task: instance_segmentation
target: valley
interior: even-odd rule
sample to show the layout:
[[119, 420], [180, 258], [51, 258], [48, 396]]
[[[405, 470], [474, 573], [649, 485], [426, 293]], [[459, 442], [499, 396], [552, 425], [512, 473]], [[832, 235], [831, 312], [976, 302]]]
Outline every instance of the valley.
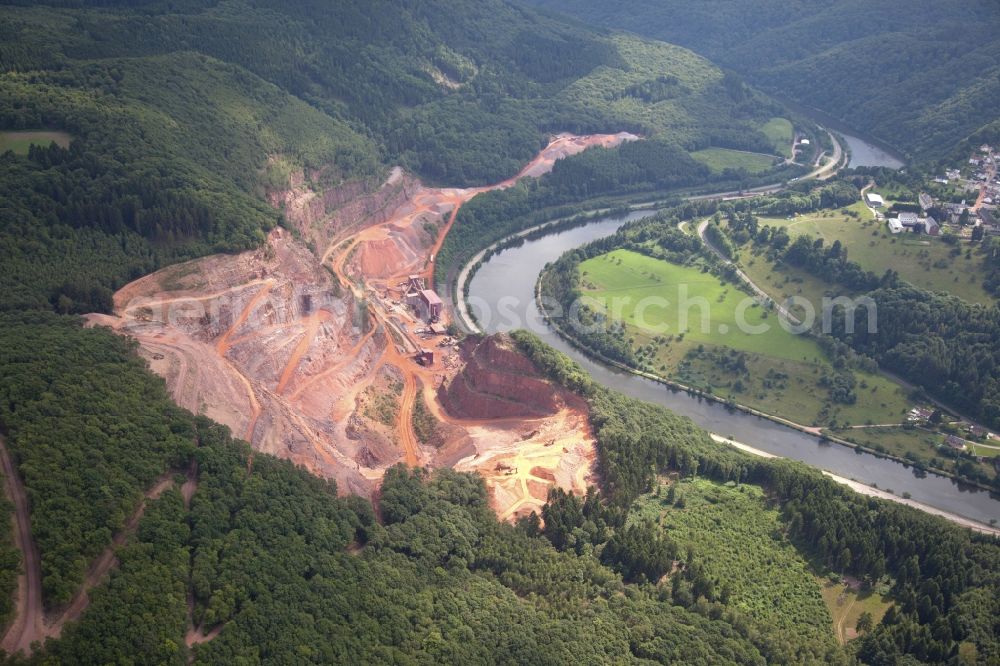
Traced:
[[[515, 664], [992, 664], [1000, 658], [1000, 503], [985, 488], [999, 488], [1000, 354], [997, 145], [991, 8], [979, 0], [966, 8], [891, 0], [875, 9], [857, 0], [691, 4], [634, 0], [609, 10], [589, 0], [337, 0], [224, 0], [61, 2], [0, 3], [0, 457], [0, 521], [0, 665], [159, 665], [388, 663]], [[804, 306], [778, 303], [783, 296], [825, 297], [851, 295], [829, 327], [789, 332]], [[571, 10], [598, 28], [547, 8]]]

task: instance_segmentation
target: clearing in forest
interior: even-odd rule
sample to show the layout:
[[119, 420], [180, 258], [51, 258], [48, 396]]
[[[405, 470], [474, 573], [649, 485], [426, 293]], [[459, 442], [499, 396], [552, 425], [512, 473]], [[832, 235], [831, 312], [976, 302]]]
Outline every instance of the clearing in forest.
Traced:
[[715, 147], [712, 147], [690, 153], [691, 157], [707, 166], [715, 173], [721, 173], [727, 170], [742, 170], [750, 174], [762, 173], [772, 168], [775, 164], [777, 158], [773, 155]]
[[822, 587], [822, 596], [832, 618], [832, 624], [836, 638], [842, 644], [858, 636], [856, 628], [859, 620], [863, 613], [868, 612], [872, 616], [873, 626], [879, 623], [892, 603], [887, 597], [873, 590], [859, 591], [858, 586], [843, 582], [836, 582], [826, 579], [816, 579]]
[[776, 117], [771, 119], [761, 127], [761, 131], [767, 136], [777, 150], [786, 157], [791, 157], [792, 148], [792, 144], [794, 137], [794, 131], [793, 124], [787, 118]]
[[14, 131], [0, 132], [0, 154], [9, 150], [19, 155], [27, 155], [31, 144], [46, 147], [53, 142], [64, 148], [69, 148], [72, 138], [67, 132], [44, 130], [25, 130], [23, 131]]

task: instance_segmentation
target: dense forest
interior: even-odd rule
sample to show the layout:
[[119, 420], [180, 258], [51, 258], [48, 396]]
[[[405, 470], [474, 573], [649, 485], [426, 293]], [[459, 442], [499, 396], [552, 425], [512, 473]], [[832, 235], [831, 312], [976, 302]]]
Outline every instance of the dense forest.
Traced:
[[[285, 186], [291, 173], [303, 168], [316, 189], [354, 181], [377, 187], [388, 165], [402, 164], [429, 182], [457, 186], [497, 182], [516, 173], [555, 132], [634, 132], [669, 145], [661, 155], [639, 147], [621, 161], [642, 163], [656, 187], [686, 184], [691, 160], [681, 152], [709, 144], [759, 148], [770, 145], [759, 127], [781, 108], [692, 53], [676, 47], [603, 33], [502, 2], [316, 2], [121, 2], [0, 3], [0, 131], [50, 129], [68, 134], [69, 146], [38, 146], [25, 153], [0, 154], [0, 246], [9, 267], [0, 278], [0, 309], [41, 308], [73, 313], [109, 310], [111, 294], [127, 282], [167, 264], [205, 254], [254, 248], [282, 216], [261, 199], [266, 190]], [[574, 194], [583, 196], [610, 183], [595, 182]], [[640, 181], [632, 174], [618, 184], [634, 190]]]
[[[653, 488], [657, 474], [676, 472], [684, 476], [697, 475], [719, 481], [761, 484], [779, 503], [788, 535], [800, 548], [824, 564], [871, 582], [888, 575], [894, 582], [893, 595], [899, 600], [879, 625], [852, 646], [863, 663], [883, 664], [898, 663], [907, 656], [921, 661], [947, 662], [962, 653], [985, 664], [1000, 657], [996, 611], [1000, 608], [1000, 547], [995, 539], [978, 536], [901, 505], [889, 504], [853, 493], [815, 471], [793, 462], [752, 458], [714, 444], [703, 430], [664, 409], [623, 396], [592, 382], [577, 365], [526, 332], [516, 332], [515, 337], [521, 349], [555, 380], [588, 396], [598, 441], [604, 492], [611, 507], [628, 507], [637, 496]], [[600, 541], [609, 531], [592, 528], [602, 522], [615, 524], [616, 513], [595, 515], [596, 500], [577, 507], [578, 501], [549, 505], [550, 517], [559, 507], [567, 507], [555, 521], [560, 530], [552, 538], [554, 544], [566, 543], [565, 533]], [[705, 601], [721, 600], [721, 585]]]
[[694, 3], [683, 0], [632, 0], [614, 5], [594, 0], [530, 0], [533, 4], [573, 15], [593, 24], [625, 30], [685, 46], [738, 73], [777, 96], [820, 109], [918, 158], [933, 158], [986, 125], [995, 123], [1000, 95], [1000, 43], [996, 38], [1000, 25], [1000, 13], [991, 0], [950, 3], [931, 0], [890, 0], [873, 4], [864, 0], [784, 2], [780, 0], [728, 0]]

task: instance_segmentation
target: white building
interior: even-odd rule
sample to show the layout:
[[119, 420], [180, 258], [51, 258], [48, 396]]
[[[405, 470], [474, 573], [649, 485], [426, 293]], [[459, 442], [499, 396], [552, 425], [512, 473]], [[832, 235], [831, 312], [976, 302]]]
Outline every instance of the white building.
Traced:
[[902, 225], [898, 219], [891, 219], [887, 221], [889, 230], [892, 234], [896, 234], [901, 233], [904, 229]]
[[865, 194], [868, 205], [873, 208], [880, 208], [884, 207], [884, 199], [878, 194], [873, 192], [869, 192]]

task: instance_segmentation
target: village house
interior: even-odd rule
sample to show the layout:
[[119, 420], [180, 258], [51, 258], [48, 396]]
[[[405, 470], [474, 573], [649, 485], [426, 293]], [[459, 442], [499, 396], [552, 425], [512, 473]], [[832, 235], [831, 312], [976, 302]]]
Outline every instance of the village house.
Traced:
[[927, 217], [918, 219], [918, 226], [923, 225], [923, 233], [935, 237], [940, 235], [940, 226], [936, 219], [932, 216], [927, 216]]
[[957, 451], [964, 451], [966, 447], [966, 442], [961, 438], [957, 436], [953, 435], [947, 435], [945, 439], [946, 445], [950, 448]]

